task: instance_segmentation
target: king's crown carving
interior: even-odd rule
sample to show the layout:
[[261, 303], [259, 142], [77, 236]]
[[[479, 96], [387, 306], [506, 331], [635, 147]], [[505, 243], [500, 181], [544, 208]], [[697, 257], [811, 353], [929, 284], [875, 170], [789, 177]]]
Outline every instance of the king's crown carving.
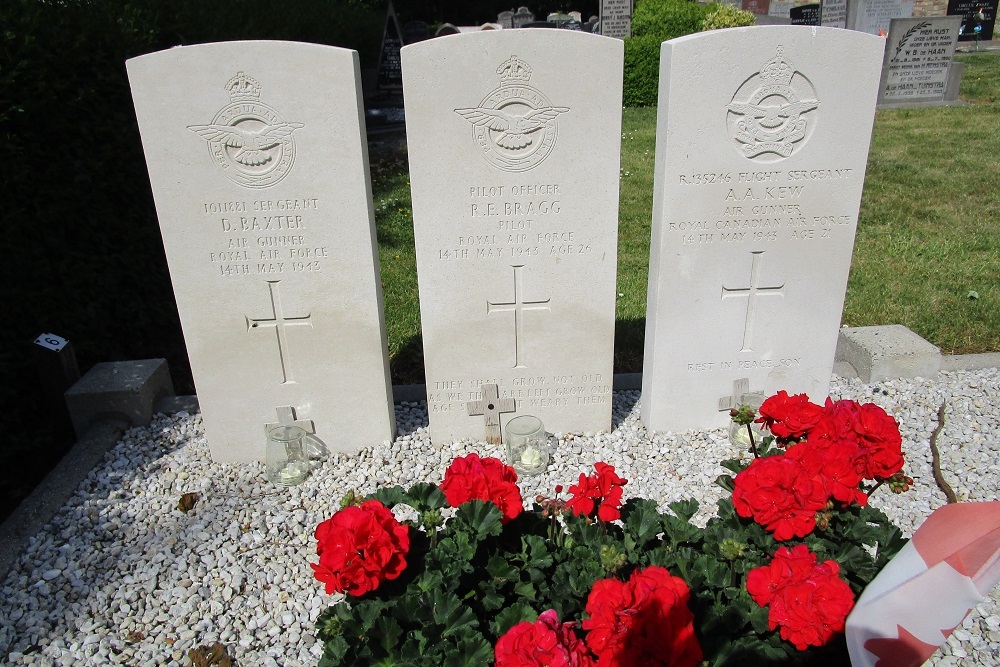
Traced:
[[497, 70], [497, 74], [500, 76], [501, 84], [513, 82], [519, 82], [523, 83], [529, 81], [531, 74], [531, 69], [529, 65], [517, 57], [512, 55], [509, 59], [500, 65]]
[[761, 79], [769, 83], [773, 83], [785, 85], [790, 84], [794, 71], [789, 63], [783, 59], [783, 47], [779, 46], [775, 57], [766, 63], [761, 70], [759, 75]]
[[234, 102], [238, 101], [257, 100], [260, 98], [261, 86], [256, 80], [242, 72], [238, 72], [234, 77], [229, 80], [225, 87]]

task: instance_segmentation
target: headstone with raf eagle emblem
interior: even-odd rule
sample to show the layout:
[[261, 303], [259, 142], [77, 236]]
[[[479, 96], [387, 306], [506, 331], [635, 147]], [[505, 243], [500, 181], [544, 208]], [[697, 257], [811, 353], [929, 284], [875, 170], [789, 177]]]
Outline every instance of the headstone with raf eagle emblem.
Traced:
[[[622, 41], [574, 31], [504, 30], [452, 36], [405, 47], [402, 54], [407, 115], [407, 131], [430, 431], [435, 444], [463, 438], [492, 439], [499, 432], [491, 422], [527, 414], [539, 417], [551, 432], [608, 430], [611, 425], [611, 389], [616, 290], [616, 262], [623, 56]], [[564, 64], [569, 62], [588, 76], [567, 78]]]
[[[806, 26], [760, 26], [702, 33], [665, 42], [662, 47], [658, 117], [654, 199], [640, 418], [650, 430], [714, 429], [728, 423], [735, 382], [766, 395], [782, 389], [822, 402], [828, 392], [850, 265], [877, 95], [883, 39], [853, 31]], [[843, 66], [829, 67], [829, 53], [847, 54]]]
[[128, 60], [127, 68], [165, 250], [210, 449], [214, 460], [240, 462], [264, 459], [267, 427], [289, 422], [301, 426], [335, 450], [350, 451], [394, 437], [394, 422], [364, 126], [358, 101], [360, 86], [358, 55], [352, 51], [321, 45], [261, 41], [208, 44], [175, 48]]

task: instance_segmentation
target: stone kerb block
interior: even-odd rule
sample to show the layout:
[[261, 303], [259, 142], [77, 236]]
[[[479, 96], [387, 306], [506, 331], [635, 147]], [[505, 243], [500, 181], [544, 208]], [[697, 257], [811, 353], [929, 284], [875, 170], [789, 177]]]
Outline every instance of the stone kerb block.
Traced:
[[161, 399], [175, 395], [166, 360], [162, 359], [98, 363], [65, 393], [65, 401], [77, 436], [82, 438], [93, 424], [110, 419], [123, 419], [135, 426], [148, 425], [154, 412], [154, 407]]
[[899, 378], [934, 377], [940, 371], [942, 360], [939, 349], [903, 325], [885, 325], [841, 329], [836, 352], [836, 360], [850, 363], [864, 382], [869, 383]]
[[748, 381], [750, 390], [771, 393], [782, 389], [822, 401], [828, 392], [852, 253], [874, 114], [884, 40], [854, 31], [808, 26], [759, 26], [707, 32], [667, 41], [662, 45], [641, 416], [648, 429], [677, 431], [723, 427], [729, 420], [728, 407], [736, 381]]
[[462, 438], [484, 439], [516, 415], [535, 415], [552, 431], [603, 431], [611, 427], [611, 392], [615, 314], [623, 42], [577, 31], [539, 29], [492, 31], [445, 37], [402, 48], [416, 253], [431, 438], [436, 444]]

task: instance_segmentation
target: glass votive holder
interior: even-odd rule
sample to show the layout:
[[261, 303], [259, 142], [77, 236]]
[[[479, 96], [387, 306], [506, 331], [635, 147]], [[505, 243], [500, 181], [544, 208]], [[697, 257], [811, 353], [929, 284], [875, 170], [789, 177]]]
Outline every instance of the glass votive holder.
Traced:
[[[751, 442], [746, 425], [731, 422], [729, 426], [729, 438], [732, 444], [740, 448], [749, 450]], [[743, 393], [739, 397], [737, 408], [744, 405], [753, 409], [759, 418], [759, 410], [766, 397], [762, 392]], [[762, 424], [753, 422], [749, 425], [753, 435], [753, 440], [756, 446], [761, 446], [764, 437], [770, 434], [768, 429], [764, 428]]]
[[510, 420], [505, 427], [508, 461], [518, 473], [526, 475], [534, 475], [543, 472], [547, 467], [549, 460], [548, 438], [541, 420], [533, 416], [525, 415], [516, 417]]
[[310, 469], [309, 461], [303, 446], [303, 442], [307, 434], [302, 428], [295, 426], [277, 426], [268, 432], [265, 463], [267, 479], [276, 485], [285, 487], [298, 485], [304, 481]]

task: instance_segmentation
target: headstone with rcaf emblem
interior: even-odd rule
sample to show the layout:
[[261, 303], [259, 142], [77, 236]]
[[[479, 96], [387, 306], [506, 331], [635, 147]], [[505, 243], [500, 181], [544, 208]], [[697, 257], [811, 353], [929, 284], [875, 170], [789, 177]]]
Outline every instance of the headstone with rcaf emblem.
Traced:
[[317, 435], [331, 450], [348, 451], [393, 438], [394, 422], [363, 120], [360, 115], [358, 58], [355, 52], [328, 46], [262, 41], [208, 44], [176, 48], [128, 60], [127, 68], [168, 264], [208, 440], [214, 460], [242, 462], [264, 459], [266, 429], [282, 423], [294, 423]]
[[[459, 35], [405, 47], [402, 53], [407, 114], [407, 133], [430, 429], [435, 444], [462, 438], [486, 438], [486, 417], [497, 417], [504, 423], [517, 414], [539, 416], [549, 432], [596, 431], [610, 429], [614, 325], [623, 52], [621, 41], [575, 31], [515, 30]], [[484, 390], [497, 385], [496, 402], [482, 408]], [[589, 76], [566, 78], [563, 64], [568, 62]]]
[[[870, 35], [831, 28], [795, 26], [761, 26], [703, 33], [664, 42], [662, 51], [658, 111], [654, 202], [640, 418], [649, 429], [677, 431], [721, 427], [728, 422], [736, 386], [767, 394], [783, 389], [821, 402], [828, 392], [850, 265], [876, 101], [883, 40]], [[836, 68], [828, 66], [831, 52], [845, 57]]]

